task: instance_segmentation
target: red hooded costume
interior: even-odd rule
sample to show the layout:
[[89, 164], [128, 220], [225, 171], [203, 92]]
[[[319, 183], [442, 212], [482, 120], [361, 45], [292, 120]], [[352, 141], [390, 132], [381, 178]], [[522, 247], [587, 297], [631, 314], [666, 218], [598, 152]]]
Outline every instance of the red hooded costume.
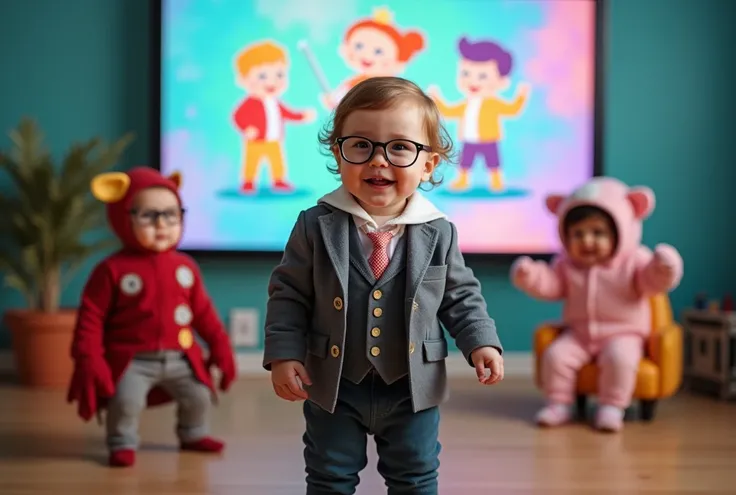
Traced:
[[[221, 389], [226, 391], [235, 376], [235, 361], [229, 338], [206, 290], [197, 264], [188, 256], [177, 251], [175, 246], [165, 252], [155, 252], [142, 247], [134, 236], [130, 210], [137, 193], [146, 188], [163, 187], [173, 192], [181, 204], [178, 191], [181, 179], [177, 173], [167, 178], [149, 167], [137, 167], [126, 173], [115, 172], [102, 174], [92, 181], [92, 192], [96, 198], [106, 203], [109, 224], [123, 244], [123, 248], [104, 259], [94, 268], [83, 290], [72, 347], [75, 369], [67, 400], [79, 402], [79, 416], [88, 421], [114, 392], [114, 388], [136, 353], [166, 350], [180, 350], [185, 354], [197, 379], [214, 391], [213, 381], [208, 368], [211, 363], [222, 370]], [[148, 395], [148, 406], [166, 403], [172, 399], [164, 389], [156, 386]], [[194, 329], [209, 346], [210, 362], [205, 363], [201, 349], [194, 337]]]

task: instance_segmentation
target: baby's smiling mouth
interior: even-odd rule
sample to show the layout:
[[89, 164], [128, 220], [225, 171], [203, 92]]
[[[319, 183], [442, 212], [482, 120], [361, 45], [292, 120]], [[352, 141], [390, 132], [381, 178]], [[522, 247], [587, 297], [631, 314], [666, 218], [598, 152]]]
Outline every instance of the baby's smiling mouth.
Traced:
[[378, 187], [383, 187], [390, 186], [396, 182], [382, 177], [371, 177], [363, 180], [370, 185]]

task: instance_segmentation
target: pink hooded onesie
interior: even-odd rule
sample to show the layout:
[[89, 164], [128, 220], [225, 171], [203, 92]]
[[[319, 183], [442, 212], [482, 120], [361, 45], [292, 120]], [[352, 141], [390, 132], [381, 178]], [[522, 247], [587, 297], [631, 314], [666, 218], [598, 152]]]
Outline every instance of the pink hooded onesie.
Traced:
[[624, 409], [630, 404], [636, 382], [636, 377], [644, 346], [644, 340], [650, 331], [650, 315], [649, 296], [676, 288], [683, 274], [683, 261], [674, 247], [659, 243], [653, 252], [641, 244], [642, 222], [654, 210], [655, 200], [652, 190], [645, 187], [628, 187], [618, 180], [608, 177], [598, 177], [581, 186], [568, 197], [554, 194], [546, 198], [547, 209], [559, 218], [559, 233], [564, 245], [564, 218], [572, 208], [583, 205], [597, 206], [612, 216], [619, 240], [610, 261], [587, 268], [580, 267], [564, 252], [555, 257], [550, 264], [523, 257], [514, 262], [511, 272], [512, 281], [520, 289], [533, 297], [547, 301], [564, 300], [563, 318], [568, 330], [550, 346], [543, 357], [542, 372], [544, 393], [551, 403], [570, 404], [574, 400], [577, 372], [587, 363], [597, 357], [600, 371], [598, 400], [600, 404]]

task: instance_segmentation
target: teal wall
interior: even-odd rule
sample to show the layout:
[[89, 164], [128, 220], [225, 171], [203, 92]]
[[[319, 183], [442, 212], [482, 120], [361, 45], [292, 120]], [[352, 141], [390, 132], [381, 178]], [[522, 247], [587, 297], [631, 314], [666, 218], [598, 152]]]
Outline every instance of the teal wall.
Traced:
[[[695, 293], [704, 291], [715, 296], [736, 288], [736, 259], [733, 254], [736, 175], [733, 110], [736, 106], [736, 58], [733, 51], [736, 35], [731, 24], [736, 15], [736, 3], [723, 0], [609, 0], [608, 65], [606, 69], [605, 146], [605, 172], [627, 182], [650, 185], [658, 195], [658, 208], [645, 226], [644, 241], [651, 246], [660, 241], [676, 245], [684, 257], [687, 275], [672, 297], [676, 312], [689, 305]], [[141, 0], [27, 0], [1, 3], [0, 12], [0, 130], [4, 134], [24, 115], [34, 116], [45, 129], [53, 152], [61, 152], [71, 141], [97, 135], [112, 139], [131, 129], [139, 135], [124, 164], [144, 163], [149, 155], [150, 100], [147, 94], [149, 73], [148, 2]], [[508, 282], [507, 267], [484, 263], [473, 263], [508, 351], [530, 350], [532, 328], [541, 320], [558, 316], [560, 306], [535, 302], [514, 290]], [[265, 308], [267, 280], [273, 260], [224, 260], [202, 261], [205, 280], [223, 316], [232, 306]], [[76, 305], [87, 269], [63, 294], [63, 305]], [[21, 297], [4, 287], [0, 291], [0, 311], [23, 304]], [[8, 330], [1, 328], [0, 346], [9, 346]], [[0, 192], [9, 189], [5, 176], [0, 181]]]

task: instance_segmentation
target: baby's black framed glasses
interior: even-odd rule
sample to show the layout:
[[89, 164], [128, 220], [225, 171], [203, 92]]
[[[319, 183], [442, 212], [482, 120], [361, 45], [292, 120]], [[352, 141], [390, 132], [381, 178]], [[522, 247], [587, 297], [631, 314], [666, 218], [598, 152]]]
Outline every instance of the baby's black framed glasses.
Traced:
[[407, 139], [393, 139], [385, 142], [375, 141], [369, 139], [362, 136], [351, 135], [335, 139], [342, 157], [346, 162], [357, 165], [364, 164], [371, 160], [377, 148], [383, 148], [385, 158], [389, 164], [395, 167], [402, 168], [410, 167], [416, 162], [421, 151], [432, 152], [432, 147]]
[[145, 210], [131, 209], [129, 212], [136, 224], [143, 227], [157, 225], [159, 217], [163, 220], [164, 224], [170, 226], [175, 226], [180, 224], [186, 210], [183, 208], [170, 208], [165, 210], [143, 209]]

